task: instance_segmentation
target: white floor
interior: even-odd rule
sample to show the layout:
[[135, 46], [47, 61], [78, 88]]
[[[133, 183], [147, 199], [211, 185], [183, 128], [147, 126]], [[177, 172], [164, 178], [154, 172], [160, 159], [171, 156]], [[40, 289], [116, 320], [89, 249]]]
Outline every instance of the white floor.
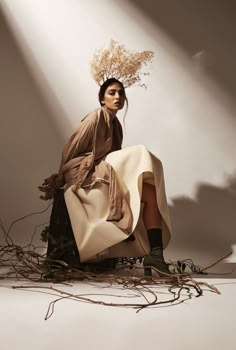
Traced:
[[[201, 280], [215, 285], [222, 294], [219, 295], [206, 291], [203, 296], [186, 301], [178, 305], [166, 307], [151, 308], [143, 310], [138, 313], [133, 309], [117, 308], [78, 302], [71, 300], [62, 300], [55, 305], [54, 314], [46, 321], [44, 320], [49, 303], [54, 300], [55, 296], [34, 291], [12, 289], [6, 282], [1, 282], [0, 295], [0, 327], [1, 331], [0, 344], [1, 350], [24, 350], [105, 349], [119, 350], [123, 349], [148, 350], [158, 349], [163, 350], [193, 350], [197, 349], [210, 350], [228, 350], [235, 349], [236, 335], [236, 278], [201, 278]], [[97, 289], [96, 286], [83, 283], [77, 283], [72, 287], [62, 287], [71, 292], [82, 294], [90, 293], [120, 294], [120, 291], [111, 288]], [[117, 302], [128, 301], [121, 298], [107, 296], [102, 300]], [[20, 283], [10, 282], [15, 285]]]

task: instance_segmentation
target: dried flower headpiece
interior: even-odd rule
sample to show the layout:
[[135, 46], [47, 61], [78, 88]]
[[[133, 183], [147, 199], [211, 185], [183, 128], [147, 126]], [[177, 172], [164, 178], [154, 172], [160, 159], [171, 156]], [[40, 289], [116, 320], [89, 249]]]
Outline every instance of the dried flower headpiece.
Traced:
[[132, 86], [137, 86], [146, 87], [145, 83], [141, 83], [141, 75], [150, 75], [146, 72], [141, 72], [142, 66], [152, 61], [154, 55], [153, 51], [132, 52], [128, 50], [122, 45], [112, 39], [107, 49], [99, 49], [95, 51], [93, 58], [91, 62], [91, 73], [94, 79], [100, 86], [109, 78], [113, 77], [117, 79], [122, 82], [125, 88]]

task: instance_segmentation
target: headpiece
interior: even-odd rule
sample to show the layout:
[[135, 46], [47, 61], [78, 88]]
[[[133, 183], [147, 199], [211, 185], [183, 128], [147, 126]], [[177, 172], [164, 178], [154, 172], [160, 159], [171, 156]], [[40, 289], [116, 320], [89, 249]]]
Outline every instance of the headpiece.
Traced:
[[153, 51], [132, 52], [128, 50], [122, 45], [112, 39], [110, 42], [109, 47], [105, 49], [97, 49], [94, 54], [93, 58], [91, 62], [91, 73], [94, 79], [98, 84], [100, 86], [108, 79], [113, 77], [122, 82], [125, 88], [132, 86], [137, 86], [146, 87], [145, 83], [141, 83], [141, 75], [150, 75], [146, 72], [141, 72], [142, 66], [147, 64], [152, 61], [154, 55]]

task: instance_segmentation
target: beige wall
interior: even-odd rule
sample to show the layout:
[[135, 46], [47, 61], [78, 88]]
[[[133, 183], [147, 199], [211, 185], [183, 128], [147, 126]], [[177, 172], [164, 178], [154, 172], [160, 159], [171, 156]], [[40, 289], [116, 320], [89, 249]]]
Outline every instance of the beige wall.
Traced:
[[[1, 148], [3, 163], [7, 165], [1, 187], [3, 219], [8, 222], [13, 218], [42, 207], [42, 203], [38, 201], [35, 188], [42, 179], [58, 166], [59, 150], [65, 139], [86, 113], [97, 106], [97, 87], [89, 74], [89, 65], [94, 49], [108, 44], [111, 37], [134, 50], [152, 49], [155, 53], [155, 59], [151, 69], [151, 76], [147, 79], [148, 89], [132, 88], [127, 92], [129, 99], [129, 111], [127, 116], [124, 146], [143, 143], [164, 162], [167, 190], [173, 224], [174, 237], [168, 254], [189, 254], [198, 256], [200, 251], [204, 257], [217, 256], [228, 251], [235, 242], [235, 221], [233, 211], [236, 202], [235, 193], [236, 166], [235, 161], [235, 135], [236, 127], [234, 91], [235, 83], [234, 70], [230, 75], [231, 57], [235, 54], [230, 35], [235, 28], [230, 16], [230, 12], [222, 11], [217, 2], [213, 12], [207, 1], [204, 9], [193, 0], [188, 8], [186, 1], [172, 10], [157, 1], [98, 1], [48, 1], [34, 2], [28, 1], [2, 0], [2, 8], [7, 18], [7, 25], [2, 19], [1, 43], [4, 53], [0, 68], [6, 78], [0, 84], [7, 97], [4, 101], [4, 126], [1, 130]], [[10, 128], [14, 140], [14, 144], [8, 136]], [[217, 40], [213, 34], [218, 27]], [[29, 159], [32, 166], [28, 169]]]
[[[1, 13], [0, 20], [0, 41], [1, 45], [0, 64], [0, 92], [1, 108], [0, 148], [1, 170], [0, 193], [0, 212], [1, 218], [6, 227], [15, 219], [30, 213], [39, 211], [45, 209], [45, 203], [39, 199], [39, 194], [37, 187], [42, 182], [46, 175], [54, 171], [57, 166], [59, 160], [62, 144], [62, 139], [52, 118], [53, 112], [42, 96], [35, 80], [26, 63], [3, 15]], [[38, 218], [37, 216], [27, 220], [23, 224], [19, 223], [13, 231], [17, 243], [30, 237], [36, 224], [42, 223], [47, 220], [43, 215]]]

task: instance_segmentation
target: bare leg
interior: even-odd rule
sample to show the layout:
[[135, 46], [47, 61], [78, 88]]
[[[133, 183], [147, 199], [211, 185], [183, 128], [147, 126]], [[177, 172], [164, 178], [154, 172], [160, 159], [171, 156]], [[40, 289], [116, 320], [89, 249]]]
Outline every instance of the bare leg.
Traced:
[[161, 222], [162, 218], [159, 209], [157, 205], [156, 194], [155, 188], [153, 185], [143, 182], [143, 187], [141, 200], [144, 204], [143, 215], [143, 221], [146, 229], [155, 228], [161, 228]]

